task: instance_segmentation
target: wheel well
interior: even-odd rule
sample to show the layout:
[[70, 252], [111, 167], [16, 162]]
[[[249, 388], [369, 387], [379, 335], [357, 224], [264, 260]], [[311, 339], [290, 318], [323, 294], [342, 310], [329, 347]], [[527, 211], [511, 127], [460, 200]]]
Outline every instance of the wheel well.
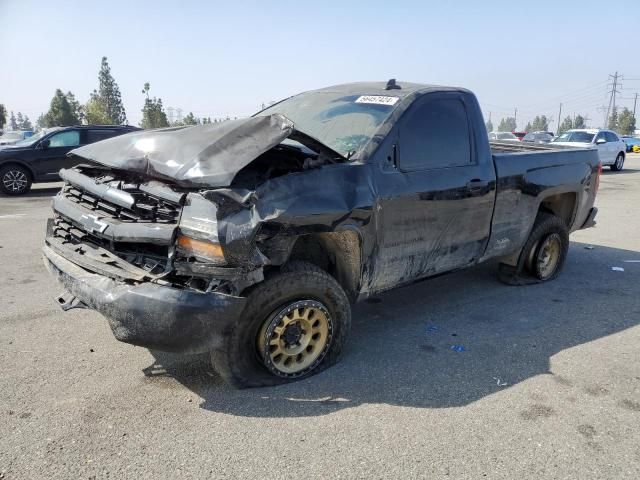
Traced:
[[575, 210], [576, 200], [576, 195], [573, 191], [561, 194], [553, 195], [546, 198], [541, 202], [540, 209], [549, 212], [562, 219], [568, 227], [571, 227]]
[[353, 231], [344, 231], [340, 232], [333, 232], [303, 235], [298, 238], [292, 248], [288, 260], [303, 260], [314, 264], [326, 271], [335, 278], [345, 291], [349, 299], [353, 302], [357, 297], [361, 271], [361, 255], [360, 240], [358, 234]]
[[33, 172], [30, 167], [20, 162], [14, 161], [9, 161], [2, 163], [0, 166], [0, 170], [1, 170], [9, 166], [18, 166], [25, 169], [28, 173], [30, 176], [31, 181], [33, 181], [35, 177]]

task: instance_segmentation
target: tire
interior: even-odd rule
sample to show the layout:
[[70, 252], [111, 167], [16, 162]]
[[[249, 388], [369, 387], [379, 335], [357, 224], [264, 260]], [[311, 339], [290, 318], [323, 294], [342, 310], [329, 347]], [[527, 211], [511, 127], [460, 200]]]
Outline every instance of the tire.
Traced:
[[550, 213], [540, 212], [537, 217], [532, 230], [519, 255], [517, 266], [513, 267], [501, 265], [499, 279], [505, 283], [512, 285], [522, 285], [545, 282], [555, 279], [561, 271], [564, 265], [568, 251], [569, 243], [569, 229], [562, 219]]
[[625, 157], [624, 153], [621, 152], [617, 155], [615, 163], [610, 166], [610, 167], [612, 171], [620, 171], [622, 170], [624, 165]]
[[345, 344], [350, 330], [351, 320], [350, 304], [344, 291], [334, 278], [325, 271], [314, 265], [306, 262], [291, 262], [275, 274], [256, 286], [248, 293], [246, 307], [239, 319], [224, 336], [223, 344], [210, 352], [213, 368], [230, 384], [239, 388], [275, 385], [303, 379], [315, 374], [336, 363]]
[[26, 193], [31, 189], [32, 181], [30, 172], [26, 169], [18, 165], [10, 165], [0, 169], [0, 191], [8, 195], [21, 195]]

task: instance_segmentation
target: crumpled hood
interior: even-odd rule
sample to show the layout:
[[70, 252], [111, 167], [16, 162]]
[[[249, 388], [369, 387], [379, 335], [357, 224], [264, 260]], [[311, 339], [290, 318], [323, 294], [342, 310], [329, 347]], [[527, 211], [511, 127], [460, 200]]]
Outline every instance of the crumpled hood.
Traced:
[[302, 143], [318, 153], [329, 153], [332, 157], [344, 158], [316, 140], [296, 130], [293, 123], [280, 113], [198, 126], [168, 128], [144, 131], [127, 134], [72, 150], [68, 155], [78, 157], [111, 167], [144, 174], [154, 178], [165, 179], [186, 187], [228, 187], [238, 171], [264, 153], [289, 137]]

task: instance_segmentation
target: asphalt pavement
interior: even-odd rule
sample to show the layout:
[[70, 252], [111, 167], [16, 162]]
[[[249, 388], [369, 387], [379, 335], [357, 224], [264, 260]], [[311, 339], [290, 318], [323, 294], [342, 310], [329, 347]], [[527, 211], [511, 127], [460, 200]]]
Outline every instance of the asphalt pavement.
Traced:
[[622, 173], [604, 172], [597, 200], [598, 227], [574, 233], [565, 270], [555, 282], [516, 288], [498, 283], [494, 262], [384, 294], [354, 307], [352, 338], [340, 363], [321, 374], [293, 384], [271, 388], [234, 390], [222, 383], [209, 366], [206, 356], [188, 357], [164, 354], [116, 342], [102, 316], [84, 309], [63, 313], [52, 299], [62, 290], [44, 269], [40, 253], [51, 198], [60, 185], [37, 186], [30, 194], [19, 198], [0, 197], [0, 479], [135, 478], [513, 478], [640, 479], [640, 155], [630, 156]]

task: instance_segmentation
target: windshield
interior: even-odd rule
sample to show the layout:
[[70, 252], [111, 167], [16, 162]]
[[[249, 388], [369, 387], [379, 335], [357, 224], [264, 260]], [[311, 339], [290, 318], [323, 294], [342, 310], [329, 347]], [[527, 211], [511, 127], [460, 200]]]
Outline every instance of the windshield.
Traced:
[[594, 133], [582, 132], [564, 132], [558, 137], [553, 142], [563, 142], [586, 143], [591, 143], [594, 137]]
[[261, 116], [279, 113], [285, 116], [293, 122], [296, 129], [313, 137], [332, 149], [345, 156], [349, 157], [361, 150], [368, 141], [373, 137], [380, 126], [393, 110], [398, 102], [400, 97], [373, 95], [369, 96], [353, 95], [344, 96], [335, 92], [307, 92], [287, 99], [256, 114]]
[[51, 129], [44, 129], [28, 138], [25, 139], [17, 142], [13, 145], [18, 146], [28, 146], [34, 144], [44, 136], [54, 130], [53, 128]]
[[8, 132], [0, 136], [0, 141], [3, 140], [11, 140], [9, 141], [20, 139], [22, 138], [22, 134], [18, 132]]
[[497, 134], [497, 139], [500, 140], [509, 140], [516, 139], [517, 141], [517, 137], [512, 133], [506, 132], [502, 132]]

